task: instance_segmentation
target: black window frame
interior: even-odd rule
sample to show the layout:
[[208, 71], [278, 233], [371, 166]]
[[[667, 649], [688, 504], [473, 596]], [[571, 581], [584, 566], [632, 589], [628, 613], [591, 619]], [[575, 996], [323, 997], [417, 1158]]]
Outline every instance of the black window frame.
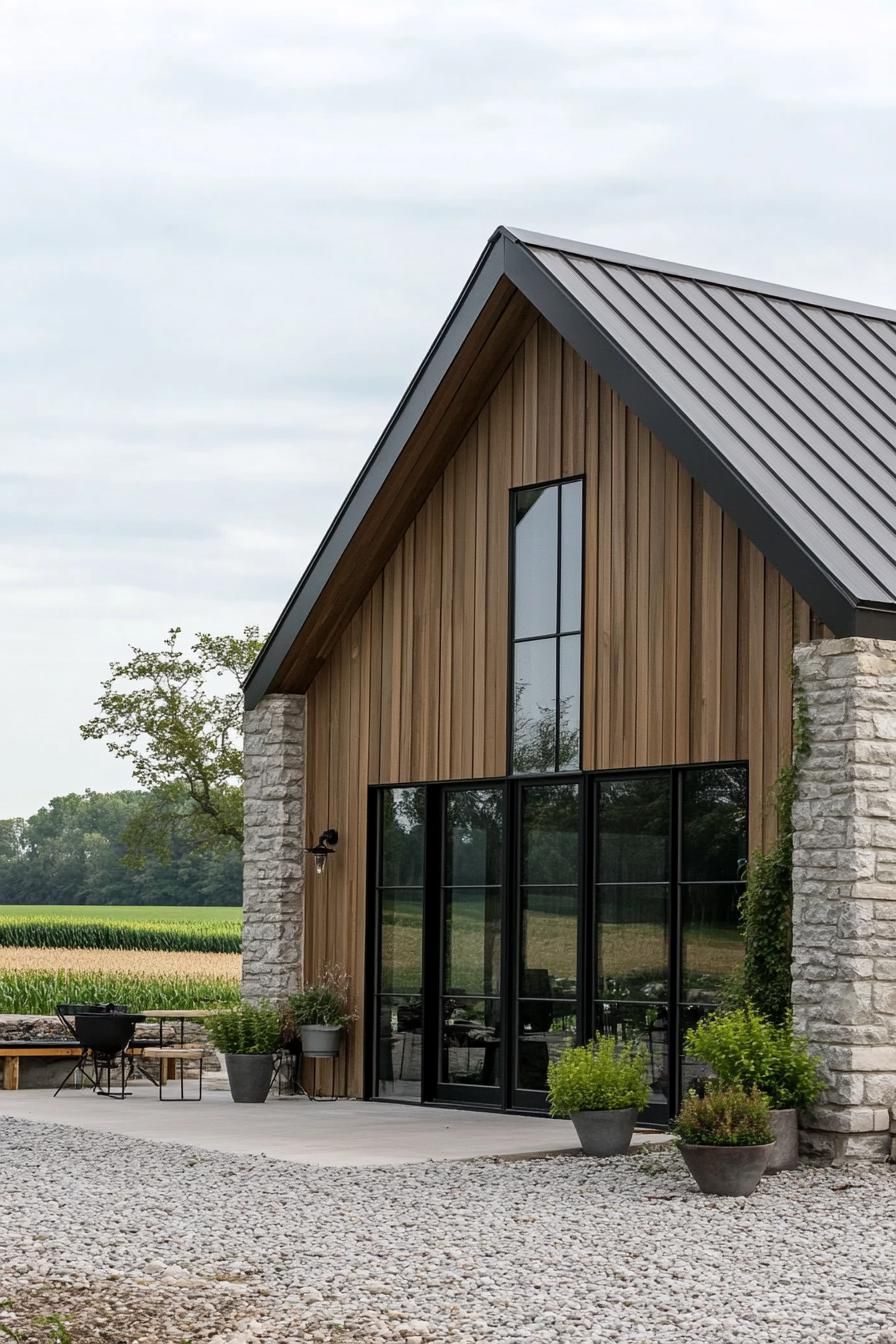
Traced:
[[[509, 569], [508, 602], [507, 745], [506, 776], [512, 779], [538, 778], [544, 774], [572, 778], [582, 773], [582, 694], [584, 674], [585, 526], [585, 478], [582, 474], [555, 478], [511, 488], [509, 492], [508, 523], [508, 547]], [[516, 637], [516, 620], [517, 574], [516, 554], [517, 498], [522, 494], [556, 489], [557, 527], [556, 550], [556, 630], [552, 633]], [[515, 770], [515, 723], [516, 651], [518, 644], [554, 641], [554, 694], [555, 698], [554, 731], [554, 769], [541, 767], [528, 771]], [[563, 605], [563, 487], [577, 484], [580, 489], [579, 547], [580, 559], [579, 588], [579, 623], [576, 629], [560, 628]], [[560, 693], [562, 640], [570, 637], [579, 638], [578, 677], [578, 748], [575, 764], [560, 768]]]
[[[680, 1107], [685, 1058], [683, 1040], [689, 1008], [695, 1020], [718, 1005], [685, 1001], [682, 974], [683, 946], [682, 911], [685, 887], [703, 884], [687, 880], [682, 871], [683, 792], [686, 773], [726, 768], [743, 770], [745, 854], [749, 855], [749, 762], [743, 759], [680, 764], [466, 779], [370, 785], [368, 797], [368, 858], [364, 1070], [364, 1097], [393, 1104], [447, 1105], [544, 1115], [546, 1094], [516, 1086], [516, 1043], [522, 949], [519, 922], [523, 792], [529, 785], [579, 785], [578, 978], [576, 998], [569, 1000], [576, 1015], [576, 1044], [591, 1040], [598, 1026], [597, 996], [597, 901], [599, 845], [596, 822], [600, 782], [643, 775], [664, 775], [670, 778], [668, 1027], [667, 1048], [669, 1064], [668, 1115], [659, 1113], [665, 1108], [650, 1105], [641, 1122], [664, 1128]], [[444, 854], [443, 794], [463, 787], [503, 789], [503, 899], [501, 980], [502, 1020], [501, 1099], [497, 1107], [469, 1084], [438, 1088], [441, 1013], [440, 994], [444, 935], [441, 900]], [[423, 941], [423, 1006], [421, 1083], [419, 1099], [376, 1095], [376, 1075], [379, 933], [377, 924], [380, 800], [382, 793], [401, 788], [425, 789]], [[744, 889], [744, 872], [735, 878], [710, 883]]]

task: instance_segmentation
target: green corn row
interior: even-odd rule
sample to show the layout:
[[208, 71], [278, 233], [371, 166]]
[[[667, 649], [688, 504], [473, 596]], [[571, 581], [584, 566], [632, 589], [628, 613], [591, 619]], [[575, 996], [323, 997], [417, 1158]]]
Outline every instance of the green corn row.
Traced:
[[0, 919], [0, 946], [15, 947], [102, 949], [236, 953], [241, 950], [241, 926], [239, 922], [197, 924], [163, 923], [144, 923], [132, 920], [116, 922], [85, 922], [48, 917], [33, 917]]
[[53, 1015], [58, 1003], [119, 1003], [136, 1012], [145, 1009], [186, 1009], [231, 1006], [239, 1002], [240, 986], [237, 980], [207, 976], [187, 975], [146, 976], [119, 974], [91, 974], [78, 972], [0, 971], [0, 1013], [30, 1015]]

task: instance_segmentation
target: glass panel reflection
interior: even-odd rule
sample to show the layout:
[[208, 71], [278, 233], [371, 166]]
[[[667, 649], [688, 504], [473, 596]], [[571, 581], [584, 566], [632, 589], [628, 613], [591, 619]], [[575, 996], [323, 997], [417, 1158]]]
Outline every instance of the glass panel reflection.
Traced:
[[706, 1063], [685, 1054], [684, 1043], [687, 1031], [698, 1024], [712, 1009], [708, 1007], [689, 1005], [681, 1008], [680, 1072], [681, 1078], [681, 1096], [686, 1096], [690, 1088], [694, 1086], [698, 1079], [709, 1076], [711, 1072]]
[[500, 1001], [495, 999], [466, 1000], [447, 997], [443, 1000], [442, 1043], [440, 1074], [441, 1082], [483, 1086], [498, 1086], [500, 1079]]
[[422, 1006], [419, 998], [378, 1000], [377, 1012], [376, 1095], [417, 1101], [421, 1101], [422, 1053]]
[[595, 1019], [598, 1032], [613, 1038], [617, 1045], [631, 1044], [644, 1046], [648, 1057], [648, 1080], [651, 1090], [649, 1105], [669, 1107], [668, 1005], [661, 1003], [636, 1003], [600, 1002], [595, 1005]]
[[500, 888], [481, 889], [455, 888], [445, 892], [444, 901], [445, 920], [444, 937], [445, 958], [444, 979], [445, 992], [449, 995], [497, 994], [500, 986], [501, 934], [501, 912], [502, 894]]
[[425, 792], [424, 788], [402, 788], [382, 791], [381, 863], [380, 883], [384, 886], [420, 886], [423, 880], [424, 817]]
[[522, 802], [521, 881], [525, 884], [570, 884], [578, 882], [579, 858], [579, 784], [566, 784], [531, 785], [524, 787]]
[[420, 994], [422, 981], [422, 934], [423, 894], [421, 890], [386, 890], [381, 891], [379, 899], [380, 923], [380, 990], [387, 994]]
[[525, 490], [516, 492], [515, 533], [515, 600], [514, 631], [515, 639], [557, 633], [557, 597], [558, 502], [556, 486]]
[[600, 781], [598, 787], [598, 881], [603, 882], [631, 882], [668, 881], [669, 874], [670, 826], [670, 775], [635, 775]]
[[559, 690], [558, 713], [558, 770], [575, 770], [579, 769], [581, 712], [580, 707], [581, 648], [580, 637], [576, 635], [561, 638], [559, 642]]
[[738, 900], [743, 889], [741, 884], [693, 884], [682, 887], [682, 998], [684, 1002], [696, 1004], [716, 1004], [720, 1002], [731, 977], [743, 964], [744, 946], [738, 923]]
[[582, 481], [578, 480], [564, 484], [561, 490], [561, 598], [560, 631], [577, 631], [581, 629], [582, 612], [581, 599], [582, 553]]
[[557, 717], [556, 711], [557, 679], [557, 640], [540, 639], [516, 644], [514, 648], [513, 767], [516, 773], [553, 772], [556, 766]]
[[741, 766], [692, 769], [683, 772], [682, 803], [682, 875], [684, 881], [737, 881], [741, 876], [747, 853], [747, 771]]
[[530, 887], [523, 890], [521, 897], [521, 969], [520, 996], [530, 998], [575, 996], [577, 979], [578, 892], [576, 888], [550, 888]]
[[668, 997], [669, 929], [669, 888], [664, 885], [603, 885], [596, 889], [596, 974], [597, 992], [609, 999], [657, 1000]]
[[461, 789], [449, 792], [446, 801], [445, 884], [449, 886], [467, 885], [472, 886], [498, 885], [502, 882], [503, 832], [503, 791], [499, 789]]
[[521, 1089], [543, 1091], [547, 1088], [547, 1065], [558, 1058], [564, 1049], [575, 1043], [576, 1024], [574, 1006], [564, 1003], [520, 1001], [518, 1008], [519, 1032], [517, 1042], [517, 1087]]

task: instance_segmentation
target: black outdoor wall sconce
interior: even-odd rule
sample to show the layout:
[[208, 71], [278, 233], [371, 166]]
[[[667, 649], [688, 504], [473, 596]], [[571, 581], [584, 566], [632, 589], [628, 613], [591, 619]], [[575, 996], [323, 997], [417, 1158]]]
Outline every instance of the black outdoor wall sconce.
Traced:
[[334, 848], [338, 842], [338, 832], [334, 829], [326, 829], [321, 833], [317, 845], [306, 848], [305, 852], [314, 856], [315, 868], [317, 874], [323, 873], [328, 857], [335, 852]]

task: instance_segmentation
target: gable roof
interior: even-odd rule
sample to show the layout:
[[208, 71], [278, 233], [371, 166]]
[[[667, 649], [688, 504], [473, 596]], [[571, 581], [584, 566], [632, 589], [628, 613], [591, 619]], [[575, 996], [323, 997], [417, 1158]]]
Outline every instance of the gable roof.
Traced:
[[896, 312], [504, 227], [497, 230], [288, 603], [245, 682], [246, 705], [251, 709], [270, 688], [362, 520], [499, 284], [510, 282], [614, 389], [838, 635], [859, 634], [896, 639]]

